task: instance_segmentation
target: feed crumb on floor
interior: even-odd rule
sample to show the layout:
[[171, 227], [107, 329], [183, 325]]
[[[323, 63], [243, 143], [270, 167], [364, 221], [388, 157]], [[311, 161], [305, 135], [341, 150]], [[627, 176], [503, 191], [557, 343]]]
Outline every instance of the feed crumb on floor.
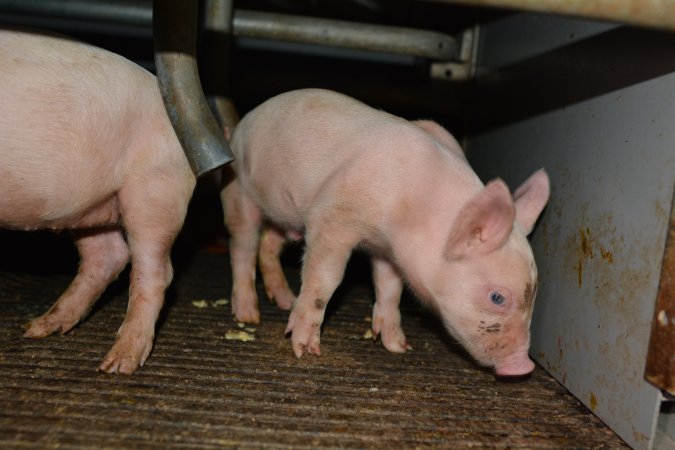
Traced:
[[209, 305], [208, 304], [206, 300], [194, 300], [193, 302], [192, 300], [192, 305], [198, 308], [205, 308]]
[[255, 335], [244, 330], [231, 330], [226, 332], [225, 337], [226, 340], [235, 340], [244, 342], [255, 341]]

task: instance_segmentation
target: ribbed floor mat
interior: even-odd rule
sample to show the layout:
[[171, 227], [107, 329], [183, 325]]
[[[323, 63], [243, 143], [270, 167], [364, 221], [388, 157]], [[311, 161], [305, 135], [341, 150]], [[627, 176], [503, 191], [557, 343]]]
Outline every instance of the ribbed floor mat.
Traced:
[[364, 336], [370, 325], [371, 286], [348, 278], [330, 306], [322, 337], [322, 357], [294, 358], [284, 331], [287, 314], [267, 303], [261, 290], [262, 323], [254, 329], [242, 330], [230, 316], [230, 306], [216, 300], [228, 297], [230, 288], [227, 255], [199, 252], [180, 269], [167, 301], [152, 354], [145, 367], [130, 377], [101, 374], [95, 370], [110, 346], [126, 310], [126, 286], [124, 278], [111, 288], [87, 319], [67, 335], [37, 340], [22, 340], [20, 324], [44, 312], [70, 282], [72, 264], [65, 270], [36, 273], [6, 266], [13, 256], [5, 254], [0, 280], [0, 448], [400, 448], [627, 448], [623, 442], [539, 367], [529, 379], [519, 383], [497, 381], [490, 372], [476, 367], [442, 331], [436, 321], [410, 300], [403, 302], [404, 329], [414, 350], [404, 355], [389, 354], [383, 347]]

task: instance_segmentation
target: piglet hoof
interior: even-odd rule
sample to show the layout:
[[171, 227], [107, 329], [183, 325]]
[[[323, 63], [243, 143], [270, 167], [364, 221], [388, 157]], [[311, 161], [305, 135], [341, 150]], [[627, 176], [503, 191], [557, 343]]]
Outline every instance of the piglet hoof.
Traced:
[[298, 320], [297, 316], [292, 312], [289, 318], [289, 322], [285, 332], [287, 336], [291, 333], [291, 339], [293, 351], [296, 357], [300, 358], [306, 353], [320, 356], [320, 322], [314, 322], [303, 320]]
[[112, 348], [108, 353], [99, 367], [99, 371], [126, 375], [130, 375], [140, 366], [144, 365], [151, 352], [153, 343], [153, 336], [144, 338], [137, 335], [135, 339], [127, 337], [129, 334], [120, 334]]
[[34, 339], [43, 338], [57, 332], [64, 334], [71, 330], [76, 325], [78, 321], [66, 321], [62, 318], [48, 312], [42, 316], [35, 319], [21, 326], [25, 331], [23, 335], [24, 338], [30, 338]]
[[255, 301], [253, 302], [244, 302], [233, 298], [232, 303], [232, 313], [237, 321], [246, 323], [257, 324], [260, 322], [260, 313]]
[[144, 354], [140, 355], [129, 353], [124, 354], [122, 350], [114, 348], [108, 353], [99, 367], [99, 371], [113, 374], [131, 375], [139, 366], [143, 366], [150, 352], [151, 346], [149, 350], [144, 351]]
[[381, 328], [378, 322], [374, 322], [373, 327], [373, 339], [376, 339], [380, 335], [382, 343], [386, 350], [393, 353], [404, 353], [412, 349], [412, 345], [408, 344], [405, 336], [400, 326], [386, 326]]
[[401, 339], [385, 339], [383, 334], [382, 339], [383, 346], [390, 352], [395, 353], [405, 353], [408, 351], [412, 350], [412, 345], [408, 344], [404, 337]]
[[285, 292], [275, 295], [274, 301], [279, 309], [287, 311], [291, 310], [293, 305], [295, 301], [295, 296], [290, 292]]
[[265, 290], [267, 297], [271, 303], [275, 304], [279, 309], [286, 310], [291, 310], [296, 298], [292, 291], [286, 286], [285, 279], [282, 281], [270, 280], [271, 276], [265, 279]]

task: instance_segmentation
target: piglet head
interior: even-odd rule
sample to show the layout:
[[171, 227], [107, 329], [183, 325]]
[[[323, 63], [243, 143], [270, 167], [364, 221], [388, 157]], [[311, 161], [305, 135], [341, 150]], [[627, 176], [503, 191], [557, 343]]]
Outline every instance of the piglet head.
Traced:
[[526, 238], [549, 198], [549, 179], [542, 169], [531, 176], [512, 196], [503, 181], [497, 180], [491, 182], [466, 203], [451, 230], [444, 252], [445, 281], [439, 284], [434, 296], [436, 305], [447, 328], [480, 364], [494, 367], [498, 376], [526, 375], [535, 368], [528, 355], [530, 322], [537, 286], [537, 270], [531, 248]]

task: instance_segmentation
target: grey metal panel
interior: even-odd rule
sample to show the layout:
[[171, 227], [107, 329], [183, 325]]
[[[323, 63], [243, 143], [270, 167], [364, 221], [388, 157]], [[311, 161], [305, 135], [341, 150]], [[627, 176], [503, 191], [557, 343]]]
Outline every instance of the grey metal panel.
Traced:
[[661, 399], [659, 391], [643, 380], [643, 376], [650, 329], [668, 223], [668, 212], [675, 180], [675, 75], [670, 74], [471, 138], [468, 144], [469, 157], [480, 175], [487, 179], [501, 175], [513, 188], [535, 169], [545, 166], [552, 178], [552, 199], [531, 239], [540, 272], [541, 283], [532, 323], [532, 356], [631, 445], [639, 449], [648, 448], [655, 430]]
[[653, 446], [654, 449], [663, 450], [675, 450], [675, 408], [670, 408], [669, 410], [663, 411], [660, 414]]
[[511, 15], [482, 28], [478, 54], [477, 69], [479, 74], [487, 70], [492, 70], [519, 62], [542, 54], [565, 45], [573, 44], [579, 41], [618, 27], [619, 25], [613, 23], [597, 21], [586, 21], [570, 18], [564, 18], [543, 14], [529, 14], [521, 13]]

